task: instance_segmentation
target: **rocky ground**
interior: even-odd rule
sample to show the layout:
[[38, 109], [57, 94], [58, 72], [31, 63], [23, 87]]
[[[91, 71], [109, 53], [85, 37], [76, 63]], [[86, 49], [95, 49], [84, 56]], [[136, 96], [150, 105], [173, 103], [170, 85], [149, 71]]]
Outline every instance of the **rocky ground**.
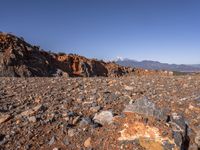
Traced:
[[16, 78], [4, 77], [0, 78], [0, 149], [11, 150], [24, 149], [26, 150], [31, 149], [76, 150], [105, 150], [129, 149], [144, 150], [142, 149], [156, 150], [165, 149], [198, 150], [200, 145], [200, 75], [188, 76], [151, 76], [132, 76], [116, 78], [95, 77], [93, 78], [66, 78], [62, 77], [50, 78]]

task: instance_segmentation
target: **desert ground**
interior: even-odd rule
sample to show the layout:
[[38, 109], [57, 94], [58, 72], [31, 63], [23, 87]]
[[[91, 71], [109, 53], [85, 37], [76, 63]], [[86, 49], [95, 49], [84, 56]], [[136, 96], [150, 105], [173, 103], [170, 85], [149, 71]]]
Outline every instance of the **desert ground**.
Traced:
[[200, 145], [200, 75], [170, 76], [160, 76], [156, 75], [140, 76], [131, 75], [122, 77], [100, 77], [86, 78], [80, 77], [76, 78], [56, 77], [39, 77], [27, 78], [5, 77], [0, 77], [0, 148], [14, 150], [20, 149], [31, 150], [43, 149], [62, 150], [93, 150], [100, 149], [104, 150], [131, 149], [135, 149], [139, 150], [146, 149], [152, 150], [161, 149], [166, 149], [197, 150]]

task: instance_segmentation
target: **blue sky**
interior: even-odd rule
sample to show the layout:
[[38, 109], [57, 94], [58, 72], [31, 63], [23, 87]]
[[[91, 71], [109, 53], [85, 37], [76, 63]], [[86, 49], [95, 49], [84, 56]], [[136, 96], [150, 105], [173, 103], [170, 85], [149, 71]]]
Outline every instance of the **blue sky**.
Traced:
[[200, 63], [200, 0], [56, 0], [1, 0], [0, 19], [1, 17], [0, 30], [6, 32], [10, 32], [19, 36], [22, 36], [29, 42], [36, 45], [40, 45], [42, 49], [49, 50], [60, 51], [68, 53], [76, 53], [90, 58], [107, 59], [112, 59], [119, 57], [128, 58], [138, 60], [157, 60], [162, 62], [192, 64]]

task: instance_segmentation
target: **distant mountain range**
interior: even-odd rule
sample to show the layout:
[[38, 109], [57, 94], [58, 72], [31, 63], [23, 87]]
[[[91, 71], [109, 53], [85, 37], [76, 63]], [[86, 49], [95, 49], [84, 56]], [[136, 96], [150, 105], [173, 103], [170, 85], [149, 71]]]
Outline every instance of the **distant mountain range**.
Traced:
[[186, 72], [200, 72], [200, 64], [189, 65], [181, 64], [182, 65], [174, 64], [163, 63], [156, 61], [147, 60], [141, 61], [137, 61], [129, 59], [119, 59], [115, 61], [118, 64], [124, 66], [128, 66], [132, 67], [148, 69], [155, 70], [167, 70], [171, 71]]

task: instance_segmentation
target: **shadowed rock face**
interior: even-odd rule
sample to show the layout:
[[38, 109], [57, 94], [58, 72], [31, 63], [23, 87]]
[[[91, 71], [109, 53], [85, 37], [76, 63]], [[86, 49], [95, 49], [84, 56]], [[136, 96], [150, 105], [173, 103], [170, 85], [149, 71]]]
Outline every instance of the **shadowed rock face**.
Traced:
[[22, 77], [26, 77], [37, 76], [41, 77], [44, 76], [48, 77], [53, 76], [64, 76], [81, 77], [104, 76], [120, 76], [128, 73], [133, 72], [133, 69], [127, 67], [123, 67], [118, 65], [114, 63], [107, 63], [93, 59], [88, 59], [84, 57], [76, 55], [70, 54], [71, 55], [63, 54], [57, 54], [48, 52], [41, 50], [37, 46], [33, 46], [27, 43], [21, 38], [19, 38], [13, 35], [4, 33], [0, 33], [0, 76], [8, 76], [15, 77], [13, 76]]
[[19, 76], [17, 77], [26, 76], [24, 77], [33, 76], [50, 76], [53, 71], [54, 73], [55, 69], [55, 68], [49, 64], [50, 59], [51, 57], [45, 52], [41, 51], [40, 52], [38, 47], [32, 46], [21, 39], [9, 34], [5, 34], [1, 33], [0, 36], [0, 76]]

